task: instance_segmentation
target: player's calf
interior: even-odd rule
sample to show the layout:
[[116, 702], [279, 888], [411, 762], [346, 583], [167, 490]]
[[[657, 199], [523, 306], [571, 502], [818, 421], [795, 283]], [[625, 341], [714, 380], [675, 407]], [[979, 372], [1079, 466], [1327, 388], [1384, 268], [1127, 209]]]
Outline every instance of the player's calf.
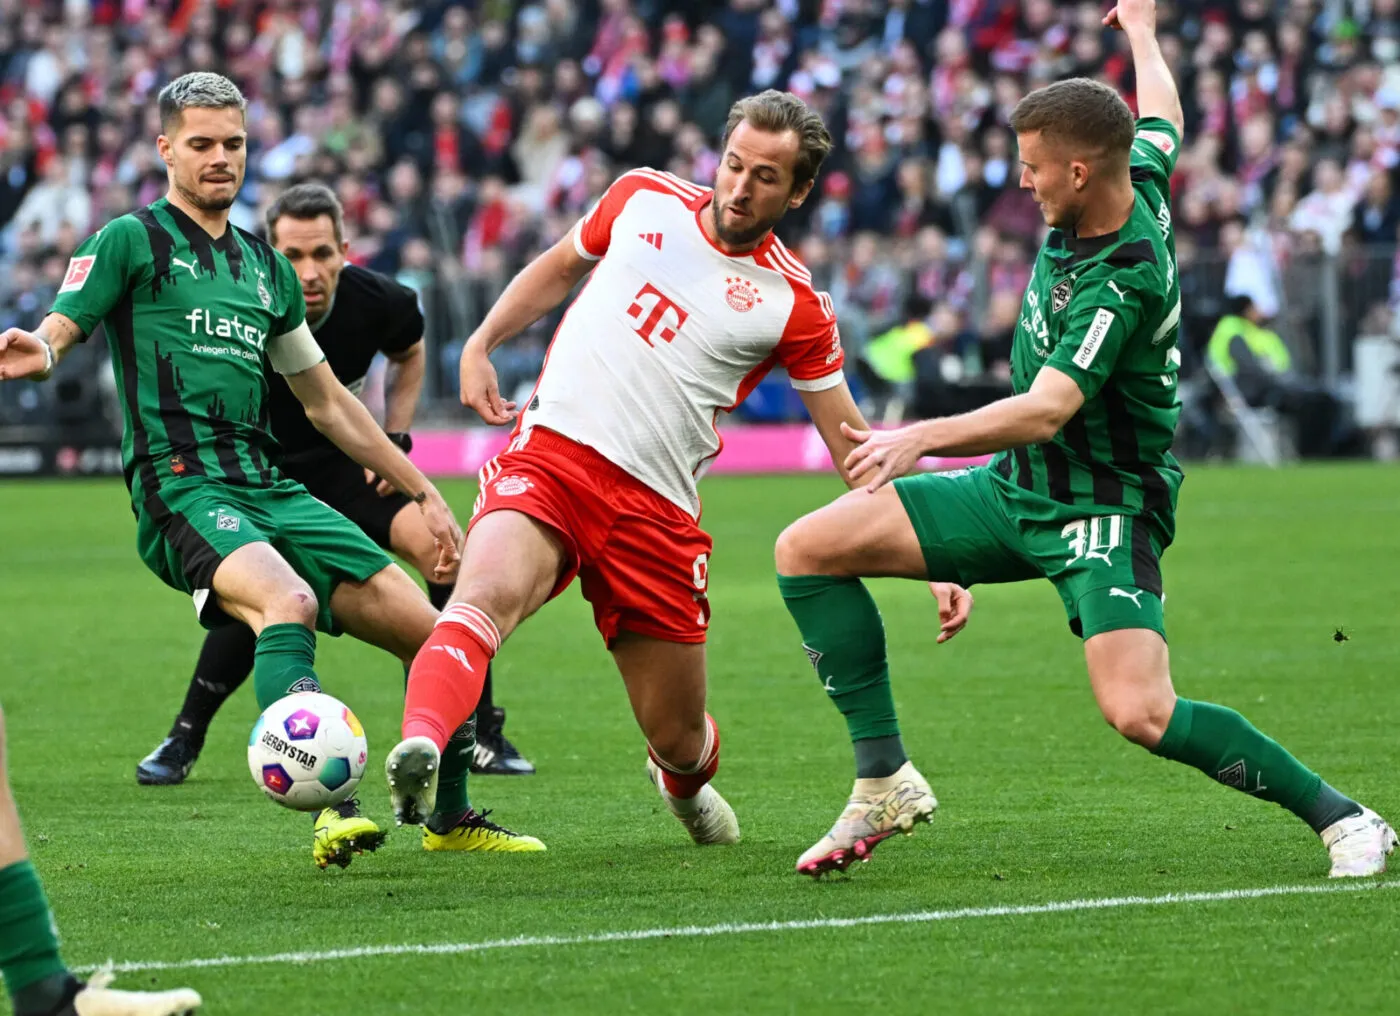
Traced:
[[717, 725], [712, 717], [706, 712], [699, 738], [687, 730], [679, 731], [679, 735], [660, 745], [649, 736], [648, 743], [648, 756], [659, 772], [660, 778], [668, 793], [677, 798], [690, 798], [699, 793], [701, 788], [712, 780], [718, 769], [720, 757], [720, 741]]

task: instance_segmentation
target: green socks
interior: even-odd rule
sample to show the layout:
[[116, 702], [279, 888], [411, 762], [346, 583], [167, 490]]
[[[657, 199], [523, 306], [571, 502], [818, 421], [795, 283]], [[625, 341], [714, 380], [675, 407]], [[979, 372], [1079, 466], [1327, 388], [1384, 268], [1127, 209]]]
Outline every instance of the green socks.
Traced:
[[476, 714], [472, 715], [449, 739], [442, 756], [435, 810], [426, 824], [432, 832], [444, 834], [457, 825], [470, 807], [467, 789], [468, 777], [476, 746]]
[[801, 633], [804, 648], [829, 696], [844, 716], [855, 748], [858, 778], [890, 776], [906, 759], [900, 741], [887, 664], [883, 623], [873, 599], [860, 580], [822, 576], [779, 576], [778, 583], [782, 596]]
[[1339, 819], [1361, 813], [1361, 807], [1333, 789], [1274, 741], [1259, 731], [1235, 710], [1213, 704], [1179, 698], [1163, 737], [1153, 753], [1195, 767], [1221, 783], [1280, 805], [1304, 820], [1318, 833]]
[[71, 978], [59, 956], [57, 934], [51, 913], [37, 875], [31, 863], [25, 860], [0, 869], [0, 967], [16, 1013], [20, 1016], [29, 1013], [47, 1012], [61, 1005], [70, 989]]
[[266, 626], [257, 638], [255, 651], [253, 676], [258, 708], [263, 711], [273, 703], [291, 693], [303, 691], [321, 691], [320, 684], [313, 669], [316, 646], [315, 632], [298, 623], [283, 623]]

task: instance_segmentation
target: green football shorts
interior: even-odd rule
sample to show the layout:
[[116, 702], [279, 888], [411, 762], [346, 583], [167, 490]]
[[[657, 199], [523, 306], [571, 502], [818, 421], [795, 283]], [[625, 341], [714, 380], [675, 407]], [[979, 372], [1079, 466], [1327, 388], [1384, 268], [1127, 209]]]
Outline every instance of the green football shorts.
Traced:
[[211, 629], [229, 621], [211, 594], [213, 575], [226, 556], [248, 543], [269, 542], [310, 586], [318, 602], [317, 629], [333, 635], [340, 633], [330, 614], [331, 595], [341, 581], [363, 582], [390, 564], [392, 560], [349, 520], [312, 495], [301, 484], [283, 478], [270, 487], [241, 487], [198, 476], [169, 482], [137, 509], [137, 549], [144, 564], [169, 586], [192, 595], [201, 624]]
[[913, 525], [932, 580], [957, 582], [967, 588], [979, 583], [1012, 582], [1044, 577], [1052, 582], [1063, 601], [1072, 631], [1083, 639], [1112, 630], [1146, 628], [1165, 636], [1160, 559], [1163, 548], [1145, 521], [1129, 515], [1106, 515], [1048, 522], [1017, 517], [1003, 499], [988, 467], [923, 474], [896, 479], [895, 487]]

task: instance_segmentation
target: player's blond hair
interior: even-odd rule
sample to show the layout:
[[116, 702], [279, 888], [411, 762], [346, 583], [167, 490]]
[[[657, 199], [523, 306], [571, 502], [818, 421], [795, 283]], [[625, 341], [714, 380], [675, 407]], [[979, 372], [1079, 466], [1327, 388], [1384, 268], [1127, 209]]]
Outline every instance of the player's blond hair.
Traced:
[[1113, 88], [1096, 80], [1081, 77], [1062, 80], [1031, 92], [1019, 101], [1011, 115], [1010, 125], [1017, 135], [1039, 132], [1045, 140], [1064, 145], [1071, 150], [1072, 157], [1110, 159], [1127, 165], [1135, 133], [1135, 118], [1126, 103]]
[[738, 100], [730, 108], [722, 139], [722, 149], [726, 147], [731, 134], [741, 122], [746, 122], [755, 129], [773, 133], [795, 132], [799, 141], [799, 152], [793, 169], [794, 185], [800, 187], [815, 178], [823, 162], [832, 149], [832, 139], [819, 113], [794, 94], [768, 89], [761, 93]]
[[167, 84], [158, 94], [158, 108], [163, 132], [168, 135], [178, 126], [184, 110], [188, 108], [201, 108], [216, 109], [235, 108], [246, 115], [247, 101], [237, 86], [229, 79], [216, 73], [200, 71], [188, 73]]

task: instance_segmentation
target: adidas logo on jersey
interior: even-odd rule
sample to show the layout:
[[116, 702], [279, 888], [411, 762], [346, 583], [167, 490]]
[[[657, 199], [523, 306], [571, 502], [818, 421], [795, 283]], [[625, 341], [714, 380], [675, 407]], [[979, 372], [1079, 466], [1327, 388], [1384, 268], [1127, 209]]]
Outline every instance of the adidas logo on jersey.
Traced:
[[662, 249], [662, 233], [638, 233], [640, 239], [656, 248], [658, 250]]

